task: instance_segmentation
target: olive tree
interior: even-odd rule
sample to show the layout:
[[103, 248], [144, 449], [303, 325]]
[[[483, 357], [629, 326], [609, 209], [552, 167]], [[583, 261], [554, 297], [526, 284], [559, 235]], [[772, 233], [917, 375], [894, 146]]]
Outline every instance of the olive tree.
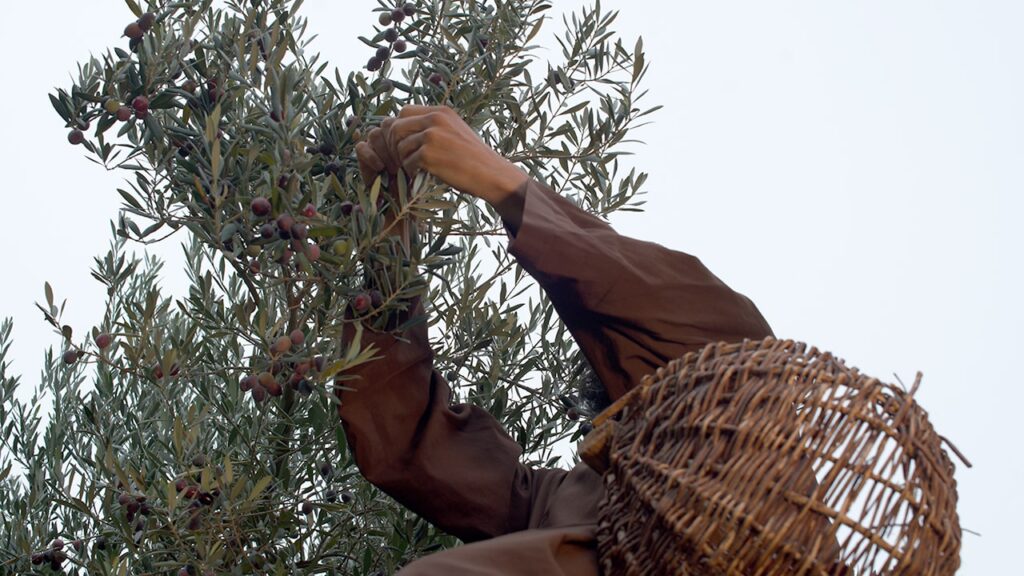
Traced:
[[[436, 366], [452, 383], [457, 401], [481, 404], [506, 426], [532, 466], [554, 465], [554, 444], [580, 434], [575, 403], [586, 363], [545, 297], [506, 251], [501, 221], [491, 209], [422, 174], [362, 182], [352, 148], [374, 126], [409, 103], [450, 105], [492, 147], [594, 214], [637, 209], [645, 174], [618, 168], [628, 136], [655, 109], [638, 107], [646, 67], [640, 42], [623, 44], [610, 28], [616, 17], [596, 4], [565, 18], [555, 38], [562, 49], [554, 61], [540, 61], [536, 42], [552, 3], [544, 0], [422, 0], [413, 4], [366, 3], [366, 67], [343, 74], [322, 61], [307, 33], [300, 0], [152, 1], [145, 6], [126, 0], [131, 13], [119, 45], [78, 65], [77, 80], [49, 97], [68, 128], [68, 143], [83, 147], [91, 161], [126, 176], [109, 250], [95, 260], [92, 276], [106, 288], [105, 314], [91, 328], [64, 325], [61, 288], [48, 285], [38, 306], [58, 339], [37, 385], [9, 372], [10, 320], [0, 325], [0, 570], [6, 573], [151, 574], [388, 574], [421, 555], [459, 544], [360, 479], [339, 423], [335, 390], [346, 370], [364, 362], [387, 362], [357, 338], [343, 344], [341, 329], [404, 331], [390, 320], [417, 295], [427, 306], [426, 320], [444, 328], [432, 331]], [[189, 285], [187, 294], [170, 294], [160, 288], [162, 262], [129, 249], [172, 239], [182, 242]], [[409, 242], [394, 233], [403, 221], [416, 222]]]

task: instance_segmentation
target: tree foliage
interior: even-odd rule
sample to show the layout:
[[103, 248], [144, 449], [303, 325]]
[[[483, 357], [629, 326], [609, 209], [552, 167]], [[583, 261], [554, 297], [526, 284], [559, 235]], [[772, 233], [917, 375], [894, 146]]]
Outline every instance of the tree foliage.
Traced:
[[[298, 0], [150, 2], [146, 9], [131, 1], [127, 44], [80, 64], [75, 85], [50, 95], [54, 108], [95, 163], [127, 174], [110, 250], [94, 262], [93, 277], [108, 289], [103, 319], [83, 336], [60, 321], [64, 307], [48, 283], [40, 309], [61, 339], [60, 352], [48, 351], [40, 383], [31, 389], [9, 371], [10, 321], [0, 326], [0, 571], [23, 574], [59, 569], [77, 574], [362, 574], [390, 573], [418, 556], [458, 544], [359, 478], [336, 414], [335, 379], [357, 363], [377, 361], [374, 349], [340, 343], [344, 323], [387, 330], [386, 320], [418, 294], [427, 304], [437, 368], [452, 382], [457, 400], [482, 405], [504, 424], [532, 465], [555, 465], [554, 444], [579, 433], [567, 415], [585, 363], [549, 303], [504, 249], [502, 222], [493, 211], [423, 175], [399, 182], [397, 198], [384, 193], [386, 181], [362, 182], [352, 148], [373, 126], [410, 103], [451, 105], [495, 149], [595, 214], [637, 209], [644, 173], [618, 171], [628, 132], [654, 110], [637, 107], [645, 66], [641, 44], [623, 45], [610, 28], [616, 17], [596, 4], [566, 18], [557, 38], [562, 54], [544, 65], [535, 43], [552, 3], [542, 0], [439, 0], [367, 6], [367, 68], [342, 75], [313, 52]], [[177, 297], [160, 290], [160, 261], [129, 254], [128, 247], [183, 236], [190, 288]], [[396, 221], [416, 218], [416, 240], [408, 250], [392, 234]], [[253, 200], [268, 200], [267, 215]]]

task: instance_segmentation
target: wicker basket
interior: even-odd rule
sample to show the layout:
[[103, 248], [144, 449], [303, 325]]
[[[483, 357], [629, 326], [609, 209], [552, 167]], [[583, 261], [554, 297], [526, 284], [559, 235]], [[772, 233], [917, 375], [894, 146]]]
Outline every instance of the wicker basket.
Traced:
[[921, 375], [909, 393], [859, 373], [831, 355], [792, 341], [770, 340], [710, 346], [668, 364], [600, 415], [581, 448], [581, 458], [604, 475], [606, 496], [601, 506], [598, 539], [604, 576], [897, 574], [930, 575], [954, 574], [958, 566], [961, 532], [956, 511], [957, 496], [952, 464], [925, 413], [912, 399]]

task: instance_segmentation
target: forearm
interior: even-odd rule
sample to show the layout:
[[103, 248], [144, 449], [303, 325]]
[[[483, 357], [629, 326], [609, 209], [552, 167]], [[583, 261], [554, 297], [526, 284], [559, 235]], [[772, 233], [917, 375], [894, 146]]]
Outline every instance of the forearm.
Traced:
[[483, 199], [495, 209], [513, 236], [517, 234], [522, 222], [525, 203], [527, 175], [521, 170], [510, 162], [502, 158], [493, 164], [485, 173], [481, 174], [480, 185], [470, 193]]

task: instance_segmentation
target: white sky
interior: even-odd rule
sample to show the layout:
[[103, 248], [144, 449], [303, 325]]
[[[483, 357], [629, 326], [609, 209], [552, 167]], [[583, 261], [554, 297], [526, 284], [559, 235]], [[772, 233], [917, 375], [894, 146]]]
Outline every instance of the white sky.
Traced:
[[[634, 161], [649, 174], [646, 212], [613, 218], [618, 231], [695, 254], [730, 285], [754, 299], [779, 336], [803, 340], [834, 352], [868, 373], [890, 380], [893, 372], [909, 383], [919, 369], [926, 375], [918, 398], [939, 430], [972, 459], [975, 469], [958, 468], [961, 525], [982, 535], [964, 534], [961, 575], [1005, 574], [1017, 561], [1024, 473], [1015, 442], [1021, 438], [1022, 375], [1012, 369], [1024, 342], [1018, 331], [1024, 319], [1021, 261], [1024, 169], [1024, 3], [992, 0], [632, 2], [605, 0], [605, 8], [622, 10], [616, 28], [630, 44], [642, 34], [651, 65], [648, 105], [666, 105], [637, 136], [646, 141]], [[35, 384], [44, 347], [57, 342], [31, 303], [43, 300], [43, 281], [50, 280], [59, 298], [70, 297], [66, 319], [81, 334], [101, 318], [102, 290], [88, 275], [93, 257], [105, 251], [119, 199], [114, 189], [123, 177], [106, 173], [65, 142], [66, 132], [45, 96], [55, 86], [67, 87], [75, 63], [117, 41], [130, 16], [122, 0], [53, 0], [45, 3], [9, 2], [0, 23], [0, 40], [6, 59], [0, 110], [5, 115], [2, 148], [5, 216], [0, 237], [7, 254], [0, 315], [15, 317], [14, 368]], [[307, 0], [304, 8], [325, 58], [345, 70], [361, 65], [369, 55], [355, 35], [370, 30], [374, 2]], [[559, 11], [584, 5], [578, 0], [557, 0]], [[173, 257], [181, 251], [173, 241], [160, 251]], [[168, 287], [182, 286], [183, 279], [171, 276]], [[548, 40], [561, 20], [547, 25]]]

